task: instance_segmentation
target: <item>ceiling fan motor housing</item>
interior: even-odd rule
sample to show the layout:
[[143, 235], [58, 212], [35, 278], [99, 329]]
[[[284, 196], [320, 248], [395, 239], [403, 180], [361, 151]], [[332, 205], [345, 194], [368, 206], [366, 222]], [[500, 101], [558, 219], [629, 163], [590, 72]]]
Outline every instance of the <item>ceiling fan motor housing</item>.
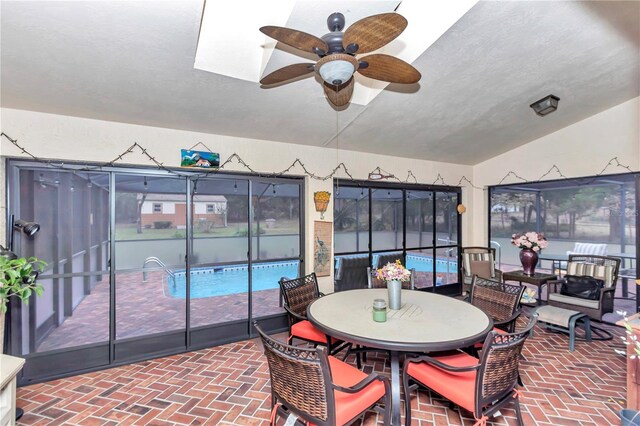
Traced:
[[343, 33], [339, 31], [336, 31], [325, 34], [320, 38], [328, 45], [328, 50], [327, 54], [338, 53], [344, 53], [343, 42]]

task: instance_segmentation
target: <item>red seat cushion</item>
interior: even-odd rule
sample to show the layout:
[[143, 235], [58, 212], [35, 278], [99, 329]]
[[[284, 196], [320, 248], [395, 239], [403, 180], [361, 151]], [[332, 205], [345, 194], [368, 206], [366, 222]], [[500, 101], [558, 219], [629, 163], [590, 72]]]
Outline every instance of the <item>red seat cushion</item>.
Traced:
[[326, 344], [327, 340], [326, 335], [315, 327], [307, 320], [303, 320], [296, 323], [291, 326], [291, 335], [294, 337], [310, 341]]
[[[407, 370], [407, 374], [431, 389], [458, 405], [473, 413], [475, 406], [475, 391], [476, 371], [464, 372], [452, 372], [446, 371], [425, 362], [418, 363], [409, 363]], [[454, 367], [460, 367], [473, 366], [479, 363], [478, 359], [465, 353], [455, 353], [457, 354], [435, 357], [434, 358], [441, 362]]]
[[[338, 425], [344, 425], [359, 415], [385, 395], [385, 388], [383, 382], [379, 381], [374, 381], [359, 392], [353, 394], [337, 391], [335, 391], [336, 409], [336, 420]], [[328, 356], [333, 383], [339, 386], [346, 387], [350, 387], [365, 379], [367, 375], [358, 369], [332, 356]]]

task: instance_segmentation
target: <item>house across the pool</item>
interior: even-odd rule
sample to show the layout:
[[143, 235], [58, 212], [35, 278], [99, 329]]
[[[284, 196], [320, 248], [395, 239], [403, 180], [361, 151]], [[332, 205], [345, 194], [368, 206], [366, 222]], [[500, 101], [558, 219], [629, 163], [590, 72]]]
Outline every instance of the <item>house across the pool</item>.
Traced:
[[[167, 228], [186, 229], [186, 201], [184, 196], [171, 194], [138, 194], [137, 199], [139, 203], [142, 203], [140, 218], [142, 227], [149, 228]], [[227, 201], [226, 197], [219, 195], [199, 195], [194, 198], [193, 207], [193, 211], [194, 223], [201, 223], [209, 224], [213, 227], [227, 227]]]

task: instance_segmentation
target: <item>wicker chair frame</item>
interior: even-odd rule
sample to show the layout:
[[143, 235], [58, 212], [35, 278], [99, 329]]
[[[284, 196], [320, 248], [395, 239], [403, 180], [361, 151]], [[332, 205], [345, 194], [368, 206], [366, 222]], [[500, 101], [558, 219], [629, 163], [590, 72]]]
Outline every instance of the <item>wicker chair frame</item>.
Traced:
[[422, 356], [405, 360], [403, 377], [404, 393], [407, 399], [405, 406], [406, 424], [411, 424], [411, 414], [410, 393], [420, 383], [406, 373], [409, 363], [425, 362], [447, 371], [456, 372], [463, 372], [476, 371], [474, 417], [478, 420], [491, 415], [503, 407], [514, 401], [517, 420], [519, 425], [523, 425], [519, 401], [519, 395], [515, 390], [519, 375], [519, 362], [524, 344], [537, 320], [537, 315], [533, 315], [525, 328], [514, 333], [500, 334], [491, 330], [484, 342], [482, 355], [477, 365], [466, 367], [454, 367], [443, 363], [429, 356]]
[[310, 304], [321, 296], [315, 272], [302, 277], [291, 279], [282, 278], [279, 282], [284, 301], [284, 308], [290, 315], [290, 325], [301, 320], [306, 319], [306, 314], [307, 308]]
[[255, 321], [254, 326], [260, 335], [269, 367], [271, 383], [271, 405], [272, 411], [277, 404], [281, 404], [285, 414], [292, 413], [310, 423], [322, 426], [336, 425], [336, 409], [335, 390], [350, 393], [357, 393], [375, 381], [382, 381], [385, 387], [385, 395], [383, 399], [385, 410], [384, 425], [390, 425], [390, 384], [387, 378], [378, 374], [371, 374], [360, 382], [349, 388], [333, 384], [327, 352], [324, 347], [310, 348], [304, 348], [288, 345], [271, 338], [263, 332]]
[[526, 287], [522, 286], [508, 284], [493, 280], [479, 277], [474, 275], [472, 282], [470, 298], [470, 303], [484, 311], [493, 319], [495, 327], [502, 329], [508, 332], [513, 332], [515, 328], [515, 324], [517, 319], [521, 313], [520, 308], [521, 299]]
[[621, 259], [616, 257], [584, 254], [569, 255], [568, 262], [595, 264], [601, 266], [613, 266], [614, 271], [611, 287], [602, 289], [600, 295], [599, 301], [597, 309], [551, 300], [549, 300], [549, 294], [554, 293], [559, 293], [562, 284], [565, 280], [558, 280], [550, 281], [546, 283], [548, 289], [547, 296], [547, 301], [549, 305], [571, 310], [579, 311], [586, 314], [592, 319], [600, 321], [605, 314], [614, 312], [614, 297], [620, 270]]
[[[312, 273], [305, 276], [293, 279], [280, 278], [279, 284], [284, 302], [283, 308], [287, 311], [289, 323], [289, 338], [288, 343], [291, 343], [293, 338], [297, 336], [292, 336], [292, 327], [296, 322], [307, 320], [306, 314], [308, 306], [314, 301], [323, 295], [319, 290], [316, 274]], [[331, 341], [327, 335], [327, 342]], [[326, 342], [312, 342], [323, 344]]]

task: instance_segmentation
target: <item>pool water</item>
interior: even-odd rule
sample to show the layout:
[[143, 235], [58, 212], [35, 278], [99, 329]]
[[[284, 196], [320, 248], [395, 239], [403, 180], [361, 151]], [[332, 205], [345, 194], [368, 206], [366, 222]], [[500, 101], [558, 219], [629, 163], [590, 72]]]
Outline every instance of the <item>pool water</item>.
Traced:
[[[406, 268], [422, 272], [433, 272], [433, 258], [425, 256], [408, 253], [406, 261]], [[447, 260], [447, 258], [436, 258], [436, 273], [457, 273], [457, 260]], [[373, 259], [373, 263], [376, 264], [379, 255], [374, 255]]]
[[[195, 268], [191, 270], [191, 287], [190, 298], [203, 298], [248, 292], [248, 265], [235, 265], [218, 268]], [[252, 265], [253, 291], [265, 290], [278, 288], [278, 281], [283, 277], [296, 278], [299, 274], [299, 261]], [[169, 296], [177, 298], [186, 298], [186, 270], [175, 271], [175, 277], [167, 276], [167, 291]]]
[[[433, 272], [433, 258], [424, 256], [419, 256], [407, 254], [407, 263], [406, 267], [410, 269], [414, 268], [416, 271], [427, 272]], [[457, 261], [438, 258], [436, 258], [436, 273], [453, 273], [457, 274]]]

